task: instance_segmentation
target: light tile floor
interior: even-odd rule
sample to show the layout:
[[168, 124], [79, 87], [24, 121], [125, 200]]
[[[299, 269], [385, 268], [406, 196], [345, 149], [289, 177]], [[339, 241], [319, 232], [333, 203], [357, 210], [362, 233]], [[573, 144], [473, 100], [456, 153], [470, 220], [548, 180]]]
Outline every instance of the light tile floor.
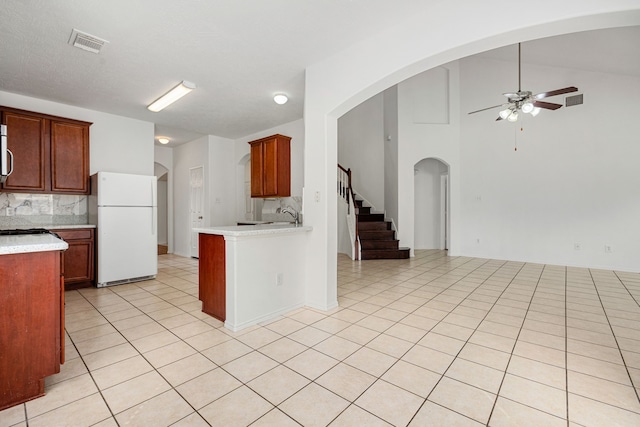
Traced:
[[202, 312], [197, 296], [197, 261], [170, 255], [160, 255], [157, 280], [102, 289], [85, 289], [66, 293], [67, 360], [60, 374], [47, 378], [45, 397], [0, 412], [0, 426], [41, 426], [297, 426], [640, 426], [640, 274], [447, 256], [443, 251], [417, 251], [415, 259], [353, 262], [342, 255], [338, 258], [339, 308], [327, 313], [303, 308], [269, 323], [233, 333]]

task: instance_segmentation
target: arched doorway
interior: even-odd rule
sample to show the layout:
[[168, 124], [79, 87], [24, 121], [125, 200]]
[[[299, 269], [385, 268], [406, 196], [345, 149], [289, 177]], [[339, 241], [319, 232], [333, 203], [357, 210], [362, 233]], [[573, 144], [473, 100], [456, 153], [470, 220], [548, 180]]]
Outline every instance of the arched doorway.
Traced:
[[169, 252], [169, 211], [168, 207], [169, 191], [168, 179], [169, 173], [169, 169], [156, 162], [154, 164], [154, 174], [158, 180], [157, 185], [157, 225], [158, 253], [165, 253]]
[[414, 243], [415, 249], [448, 249], [448, 241], [450, 222], [448, 218], [449, 192], [448, 180], [449, 176], [449, 166], [440, 160], [432, 158], [426, 158], [417, 163], [414, 167]]

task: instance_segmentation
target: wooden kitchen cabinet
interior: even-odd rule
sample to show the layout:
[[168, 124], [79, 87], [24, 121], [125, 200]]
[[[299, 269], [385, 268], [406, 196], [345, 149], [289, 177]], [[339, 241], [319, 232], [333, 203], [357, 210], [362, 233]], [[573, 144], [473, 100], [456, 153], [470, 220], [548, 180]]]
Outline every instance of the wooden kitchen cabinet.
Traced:
[[251, 197], [261, 198], [272, 197], [290, 197], [290, 142], [291, 138], [287, 136], [277, 134], [250, 142], [251, 148]]
[[45, 377], [60, 372], [60, 363], [64, 363], [64, 326], [62, 322], [64, 318], [63, 291], [61, 293], [61, 253], [57, 251], [40, 252], [0, 255], [0, 275], [4, 278], [0, 282], [0, 368], [0, 411], [35, 398], [44, 395]]
[[7, 145], [14, 155], [14, 171], [1, 186], [1, 191], [14, 192], [78, 194], [89, 194], [89, 128], [91, 123], [5, 107], [0, 107], [1, 122], [7, 125]]
[[81, 229], [59, 229], [51, 230], [70, 245], [63, 255], [64, 275], [64, 284], [65, 290], [70, 290], [94, 286], [95, 276], [95, 258], [94, 254], [95, 248], [94, 228], [83, 228]]
[[202, 311], [207, 314], [223, 322], [226, 320], [226, 252], [224, 236], [219, 235], [199, 234], [199, 298], [202, 302]]

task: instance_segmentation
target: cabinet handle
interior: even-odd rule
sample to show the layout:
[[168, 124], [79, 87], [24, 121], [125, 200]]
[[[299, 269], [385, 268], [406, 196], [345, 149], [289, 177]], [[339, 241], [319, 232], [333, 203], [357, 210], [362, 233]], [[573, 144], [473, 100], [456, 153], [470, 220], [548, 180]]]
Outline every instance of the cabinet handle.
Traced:
[[10, 161], [10, 169], [6, 176], [8, 177], [9, 176], [12, 174], [14, 166], [14, 157], [12, 152], [10, 151], [12, 150], [6, 149], [8, 155], [9, 153]]

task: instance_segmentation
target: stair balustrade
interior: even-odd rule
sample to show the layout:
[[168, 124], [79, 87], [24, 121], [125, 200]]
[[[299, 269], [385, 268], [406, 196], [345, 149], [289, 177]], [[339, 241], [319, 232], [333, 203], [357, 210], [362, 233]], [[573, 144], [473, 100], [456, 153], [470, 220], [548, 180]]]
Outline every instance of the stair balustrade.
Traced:
[[358, 236], [358, 231], [357, 212], [355, 198], [351, 183], [351, 170], [345, 168], [338, 164], [337, 175], [337, 189], [338, 195], [348, 204], [347, 213], [347, 222], [352, 250], [352, 260], [360, 260], [360, 248]]
[[[350, 169], [346, 169], [338, 164], [337, 175], [337, 193], [348, 206], [347, 215], [347, 223], [352, 249], [352, 259], [357, 260], [384, 259], [408, 259], [410, 255], [410, 248], [399, 247], [399, 241], [396, 237], [396, 229], [392, 220], [386, 220], [384, 213], [371, 212], [373, 206], [360, 195], [357, 201], [353, 189]], [[365, 202], [372, 206], [362, 206]]]

